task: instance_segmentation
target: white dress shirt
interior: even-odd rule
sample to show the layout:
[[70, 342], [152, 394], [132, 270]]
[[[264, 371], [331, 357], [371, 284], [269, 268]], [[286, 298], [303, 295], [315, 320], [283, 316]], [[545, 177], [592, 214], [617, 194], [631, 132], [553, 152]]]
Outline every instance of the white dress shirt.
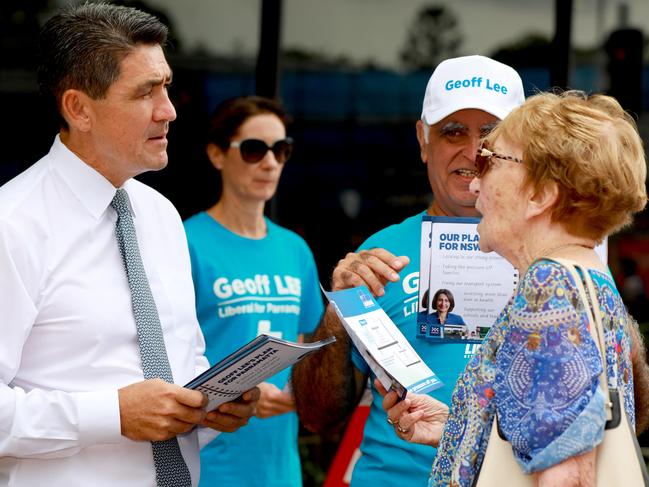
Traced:
[[[116, 191], [110, 182], [68, 150], [57, 136], [49, 154], [0, 189], [0, 485], [35, 486], [155, 486], [155, 473], [150, 442], [135, 442], [121, 435], [117, 389], [143, 379], [136, 329], [128, 283], [115, 234], [116, 214], [110, 203]], [[172, 204], [156, 191], [132, 179], [123, 185], [129, 194], [141, 254], [160, 318], [174, 381], [181, 386], [207, 368], [202, 335], [196, 318], [189, 257], [182, 223]], [[195, 430], [178, 438], [195, 486], [198, 482], [199, 462], [198, 435]]]

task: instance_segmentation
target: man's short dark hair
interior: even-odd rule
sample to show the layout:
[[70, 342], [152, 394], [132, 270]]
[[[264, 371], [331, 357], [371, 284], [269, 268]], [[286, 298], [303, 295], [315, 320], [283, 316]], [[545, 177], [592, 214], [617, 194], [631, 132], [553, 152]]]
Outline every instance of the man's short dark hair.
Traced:
[[119, 77], [121, 60], [139, 45], [165, 45], [169, 29], [154, 16], [133, 8], [102, 3], [87, 3], [83, 5], [68, 8], [58, 13], [46, 22], [40, 32], [38, 82], [41, 93], [56, 106], [63, 127], [68, 127], [61, 114], [61, 99], [64, 92], [69, 89], [78, 89], [94, 99], [102, 99], [109, 88]]

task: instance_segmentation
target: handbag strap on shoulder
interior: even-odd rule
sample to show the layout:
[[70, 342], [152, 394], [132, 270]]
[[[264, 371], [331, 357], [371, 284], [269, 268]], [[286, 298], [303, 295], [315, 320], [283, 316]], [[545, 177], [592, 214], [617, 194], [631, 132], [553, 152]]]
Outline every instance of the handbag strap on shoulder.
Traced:
[[[576, 285], [588, 316], [590, 333], [600, 353], [602, 364], [602, 372], [600, 375], [600, 386], [606, 399], [610, 401], [609, 389], [607, 375], [606, 346], [601, 313], [594, 284], [588, 271], [580, 264], [574, 260], [554, 257], [542, 257], [546, 260], [550, 260], [558, 263], [564, 267], [572, 277]], [[607, 410], [607, 414], [611, 413], [610, 406]]]

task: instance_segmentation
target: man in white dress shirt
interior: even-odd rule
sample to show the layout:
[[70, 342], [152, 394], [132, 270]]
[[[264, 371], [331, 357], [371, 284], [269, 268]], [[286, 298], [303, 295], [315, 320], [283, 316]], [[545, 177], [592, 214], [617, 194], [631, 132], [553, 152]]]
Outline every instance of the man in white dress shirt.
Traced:
[[[238, 401], [225, 404], [212, 413], [205, 413], [203, 394], [181, 386], [208, 367], [201, 333], [196, 319], [188, 250], [180, 218], [170, 202], [154, 190], [131, 178], [146, 171], [163, 169], [167, 163], [167, 131], [176, 114], [166, 92], [172, 76], [162, 49], [168, 29], [153, 16], [133, 9], [103, 4], [91, 4], [63, 11], [48, 21], [41, 33], [40, 87], [56, 105], [62, 125], [49, 154], [0, 189], [0, 485], [39, 486], [132, 486], [181, 485], [173, 481], [161, 482], [151, 443], [175, 438], [188, 472], [186, 485], [198, 484], [199, 434], [209, 440], [212, 430], [233, 431], [245, 424], [254, 411], [259, 390], [250, 390]], [[133, 300], [116, 235], [117, 212], [110, 204], [119, 188], [126, 191], [142, 263], [155, 304], [174, 384], [156, 378], [144, 380], [144, 354], [141, 359]]]

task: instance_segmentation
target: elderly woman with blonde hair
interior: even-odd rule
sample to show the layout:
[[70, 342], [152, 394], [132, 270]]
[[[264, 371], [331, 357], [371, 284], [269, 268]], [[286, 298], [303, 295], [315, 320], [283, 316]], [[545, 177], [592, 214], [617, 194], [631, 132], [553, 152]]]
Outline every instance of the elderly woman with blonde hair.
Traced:
[[[543, 93], [530, 97], [524, 104], [510, 113], [486, 138], [476, 160], [477, 174], [471, 184], [482, 219], [478, 226], [481, 251], [499, 253], [520, 271], [520, 283], [510, 303], [504, 308], [476, 356], [469, 363], [456, 385], [449, 415], [429, 397], [412, 394], [398, 403], [393, 392], [385, 396], [383, 406], [398, 435], [409, 441], [439, 445], [429, 485], [471, 486], [478, 474], [487, 446], [493, 420], [497, 410], [500, 430], [512, 446], [515, 458], [525, 473], [533, 474], [538, 485], [595, 486], [595, 446], [602, 440], [606, 421], [605, 399], [598, 385], [602, 367], [601, 355], [589, 331], [588, 314], [572, 274], [557, 259], [569, 259], [584, 268], [595, 286], [594, 305], [600, 308], [605, 334], [606, 370], [610, 387], [617, 387], [629, 422], [647, 424], [647, 410], [634, 408], [633, 356], [644, 358], [643, 345], [605, 263], [600, 260], [594, 248], [602, 239], [631, 223], [632, 215], [644, 209], [647, 199], [645, 186], [646, 166], [643, 146], [633, 120], [611, 96], [589, 96], [575, 91], [558, 94]], [[646, 385], [646, 365], [638, 360], [636, 380]]]

